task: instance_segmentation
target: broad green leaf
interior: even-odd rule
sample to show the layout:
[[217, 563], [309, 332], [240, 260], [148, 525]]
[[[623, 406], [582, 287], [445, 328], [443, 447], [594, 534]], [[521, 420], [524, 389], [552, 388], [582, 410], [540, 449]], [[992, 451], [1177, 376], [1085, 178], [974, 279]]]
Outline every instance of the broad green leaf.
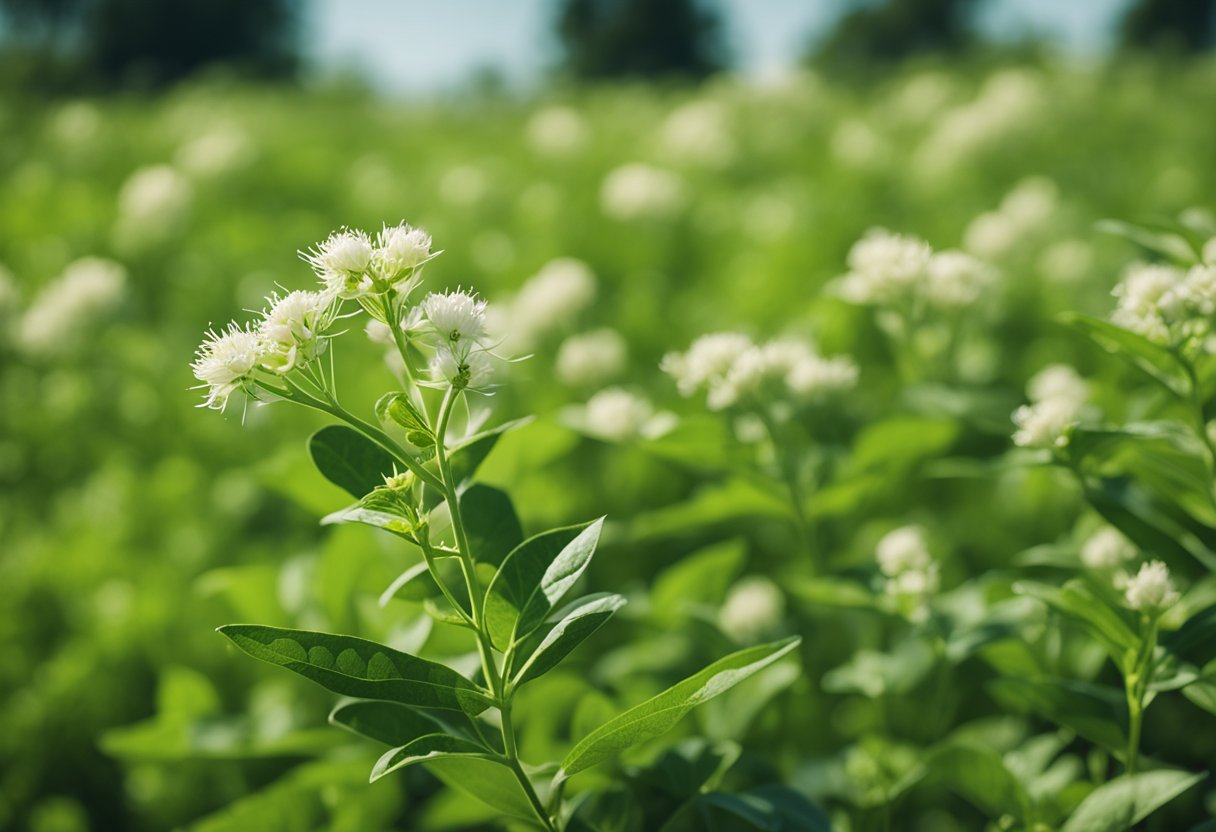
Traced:
[[658, 736], [671, 729], [692, 708], [720, 694], [795, 649], [800, 642], [799, 636], [742, 650], [717, 661], [660, 694], [632, 708], [601, 726], [578, 742], [565, 758], [555, 780], [560, 781], [610, 758], [623, 749]]
[[1086, 336], [1101, 348], [1119, 357], [1147, 374], [1175, 395], [1184, 398], [1190, 395], [1191, 385], [1189, 378], [1182, 364], [1169, 350], [1139, 335], [1100, 318], [1070, 312], [1060, 316], [1061, 322]]
[[1020, 582], [1014, 586], [1015, 591], [1037, 599], [1082, 623], [1094, 638], [1100, 642], [1117, 665], [1123, 668], [1140, 643], [1139, 637], [1128, 620], [1129, 616], [1109, 603], [1097, 594], [1081, 580], [1072, 579], [1060, 587], [1036, 582]]
[[1168, 650], [1184, 660], [1201, 666], [1216, 658], [1216, 605], [1208, 607], [1193, 615], [1178, 630], [1163, 637], [1161, 643]]
[[521, 609], [514, 630], [514, 638], [518, 639], [530, 633], [540, 626], [588, 567], [598, 545], [604, 521], [602, 517], [587, 526], [578, 536], [562, 549], [545, 570], [539, 582], [527, 597]]
[[426, 420], [413, 404], [407, 395], [400, 393], [387, 393], [377, 402], [374, 408], [378, 418], [383, 422], [394, 422], [405, 429], [407, 442], [420, 448], [429, 448], [435, 444], [435, 438]]
[[526, 645], [519, 654], [528, 657], [515, 675], [514, 684], [521, 685], [544, 674], [554, 667], [582, 642], [600, 628], [627, 601], [623, 596], [605, 593], [585, 597], [573, 603], [560, 613], [560, 620], [541, 638], [533, 637], [530, 641], [537, 642], [530, 650]]
[[404, 518], [385, 512], [366, 508], [361, 504], [357, 503], [331, 513], [322, 518], [321, 525], [327, 525], [348, 524], [352, 523], [365, 525], [385, 530], [397, 535], [408, 538], [414, 527]]
[[944, 746], [932, 754], [927, 763], [931, 777], [935, 776], [948, 787], [991, 817], [997, 817], [1004, 814], [1022, 814], [1029, 801], [1022, 786], [1010, 771], [1000, 755], [991, 749], [983, 746], [961, 744]]
[[1170, 801], [1204, 779], [1205, 774], [1192, 774], [1188, 772], [1162, 770], [1122, 776], [1099, 786], [1078, 806], [1062, 828], [1062, 832], [1124, 832]]
[[444, 734], [431, 734], [388, 752], [374, 765], [371, 777], [372, 782], [401, 768], [418, 763], [425, 763], [428, 769], [447, 785], [511, 817], [538, 824], [534, 811], [514, 772], [503, 762], [474, 743]]
[[520, 544], [507, 555], [487, 589], [484, 608], [487, 625], [495, 647], [505, 651], [516, 634], [516, 624], [522, 611], [552, 565], [557, 562], [563, 551], [594, 524], [589, 523], [552, 530], [532, 537]]
[[[443, 593], [426, 563], [422, 561], [406, 569], [384, 590], [379, 599], [380, 606], [385, 606], [393, 599], [418, 602], [441, 597]], [[457, 557], [436, 557], [436, 566], [441, 578], [445, 584], [467, 609], [467, 593]]]
[[339, 694], [361, 698], [391, 700], [418, 707], [462, 711], [472, 715], [480, 713], [492, 704], [491, 700], [469, 680], [446, 666], [397, 651], [384, 645], [350, 636], [250, 625], [226, 625], [218, 630], [242, 650], [255, 658], [284, 667]]
[[460, 485], [471, 479], [482, 463], [493, 449], [503, 434], [532, 422], [532, 416], [511, 421], [468, 437], [453, 445], [448, 451], [449, 461], [456, 484]]
[[386, 451], [364, 436], [353, 429], [342, 425], [331, 425], [314, 433], [308, 443], [310, 453], [317, 468], [326, 478], [358, 499], [384, 483], [384, 477], [394, 473], [394, 460]]
[[1126, 477], [1090, 477], [1084, 487], [1085, 498], [1098, 513], [1144, 551], [1150, 552], [1175, 568], [1193, 558], [1209, 569], [1216, 569], [1216, 554], [1211, 547], [1197, 532], [1206, 536], [1213, 533], [1212, 529], [1201, 527], [1175, 507], [1171, 507], [1133, 480]]
[[1126, 706], [1122, 692], [1106, 687], [1061, 679], [1036, 679], [1002, 678], [989, 682], [988, 687], [995, 700], [1004, 707], [1015, 711], [1035, 713], [1096, 743], [1117, 755], [1122, 755], [1126, 748]]
[[329, 716], [330, 723], [340, 726], [352, 732], [390, 746], [403, 746], [423, 736], [442, 732], [446, 726], [424, 713], [404, 705], [393, 702], [368, 700], [349, 702], [337, 706]]
[[681, 558], [660, 573], [654, 582], [650, 598], [652, 614], [662, 621], [671, 621], [690, 608], [703, 607], [716, 609], [723, 601], [733, 581], [741, 573], [746, 555], [746, 540], [734, 539], [709, 546]]
[[477, 562], [498, 566], [511, 551], [523, 541], [523, 534], [521, 525], [509, 496], [501, 490], [478, 483], [469, 486], [459, 497], [461, 512], [473, 557]]
[[[956, 421], [913, 417], [896, 417], [870, 425], [859, 433], [853, 447], [849, 464], [857, 470], [906, 468], [922, 459], [940, 455], [949, 450], [960, 430]], [[1003, 408], [1002, 416], [1007, 420], [1011, 408]]]

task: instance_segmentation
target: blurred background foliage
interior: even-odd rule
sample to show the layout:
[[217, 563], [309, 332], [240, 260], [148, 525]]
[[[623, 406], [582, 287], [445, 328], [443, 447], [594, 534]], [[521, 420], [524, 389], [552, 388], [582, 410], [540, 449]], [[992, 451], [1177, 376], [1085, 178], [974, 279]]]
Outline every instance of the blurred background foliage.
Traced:
[[[1003, 454], [1026, 379], [1048, 362], [1069, 362], [1094, 379], [1108, 413], [1141, 407], [1121, 394], [1128, 375], [1052, 322], [1062, 309], [1105, 314], [1121, 266], [1142, 251], [1094, 231], [1095, 220], [1209, 212], [1216, 183], [1213, 38], [1216, 2], [1136, 0], [1123, 18], [1118, 52], [1102, 60], [1068, 61], [1032, 44], [988, 45], [970, 24], [976, 1], [902, 0], [857, 5], [808, 51], [803, 68], [763, 84], [732, 74], [725, 19], [709, 3], [573, 0], [552, 7], [563, 56], [550, 81], [524, 94], [483, 85], [431, 100], [398, 101], [353, 81], [309, 76], [298, 2], [3, 1], [4, 49], [0, 65], [0, 488], [0, 827], [35, 831], [461, 828], [486, 821], [420, 770], [367, 787], [369, 751], [323, 726], [328, 697], [231, 656], [212, 627], [234, 620], [330, 629], [446, 649], [415, 605], [374, 603], [406, 561], [397, 544], [368, 530], [317, 525], [342, 498], [307, 465], [302, 441], [321, 421], [273, 406], [220, 417], [198, 411], [187, 364], [203, 329], [239, 308], [259, 309], [268, 291], [311, 284], [294, 254], [343, 224], [372, 228], [404, 218], [429, 230], [445, 253], [427, 272], [431, 286], [469, 284], [503, 304], [557, 258], [577, 258], [594, 274], [595, 300], [534, 323], [523, 362], [492, 402], [497, 420], [538, 413], [538, 421], [501, 441], [485, 477], [509, 488], [528, 531], [608, 512], [613, 524], [590, 580], [638, 599], [596, 642], [610, 671], [586, 680], [575, 665], [533, 692], [521, 719], [538, 754], [565, 726], [647, 693], [717, 654], [731, 638], [664, 600], [690, 593], [716, 611], [740, 574], [777, 578], [788, 597], [779, 630], [804, 633], [804, 675], [747, 729], [745, 767], [774, 771], [820, 801], [843, 801], [826, 760], [846, 767], [855, 784], [959, 724], [1001, 713], [985, 689], [999, 659], [960, 662], [926, 714], [923, 685], [883, 701], [820, 689], [822, 676], [885, 637], [865, 614], [809, 604], [790, 589], [807, 566], [791, 555], [782, 510], [720, 476], [734, 441], [656, 370], [662, 355], [713, 329], [812, 335], [824, 352], [855, 355], [864, 385], [822, 435], [845, 475], [818, 507], [816, 542], [832, 569], [865, 573], [880, 531], [907, 520], [924, 522], [943, 546], [945, 587], [1006, 570], [1016, 553], [1070, 534], [1082, 504], [1070, 484], [1046, 470], [1002, 469], [981, 480], [933, 476], [935, 459], [993, 460]], [[844, 270], [848, 247], [873, 225], [919, 234], [939, 248], [961, 247], [1000, 267], [1003, 290], [950, 382], [968, 406], [908, 398], [891, 349], [867, 315], [825, 290]], [[583, 402], [605, 381], [625, 385], [684, 417], [685, 431], [660, 444], [603, 442], [569, 427], [562, 408]], [[608, 326], [624, 336], [628, 361], [609, 380], [565, 378], [554, 363], [567, 336]], [[1145, 749], [1170, 747], [1175, 764], [1210, 765], [1213, 734], [1193, 731], [1198, 711], [1181, 706], [1152, 712]], [[905, 829], [979, 829], [981, 814], [932, 784], [908, 798]], [[92, 303], [64, 304], [53, 288], [81, 257], [118, 263], [119, 287]], [[369, 401], [389, 380], [378, 348], [369, 342], [339, 353], [347, 399]], [[718, 708], [701, 725], [710, 735], [731, 709]], [[606, 705], [587, 704], [589, 688], [613, 691]], [[1196, 796], [1177, 817], [1200, 817]]]

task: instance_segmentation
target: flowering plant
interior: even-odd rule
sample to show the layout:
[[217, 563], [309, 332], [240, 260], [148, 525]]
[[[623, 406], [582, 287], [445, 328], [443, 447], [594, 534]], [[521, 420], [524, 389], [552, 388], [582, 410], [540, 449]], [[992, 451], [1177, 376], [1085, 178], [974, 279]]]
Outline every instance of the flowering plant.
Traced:
[[[361, 523], [389, 532], [418, 552], [420, 559], [387, 588], [385, 596], [421, 600], [435, 621], [464, 631], [477, 657], [473, 674], [461, 673], [457, 662], [425, 658], [359, 637], [247, 624], [219, 628], [237, 647], [256, 658], [286, 668], [348, 698], [329, 717], [333, 723], [392, 747], [372, 768], [372, 781], [420, 762], [450, 786], [492, 806], [508, 822], [552, 830], [591, 822], [599, 804], [585, 796], [565, 801], [567, 781], [624, 749], [667, 732], [688, 712], [796, 649], [799, 639], [790, 638], [737, 651], [579, 737], [562, 760], [532, 766], [522, 760], [511, 709], [520, 690], [552, 669], [610, 619], [626, 600], [619, 594], [599, 592], [566, 601], [595, 555], [604, 527], [604, 517], [525, 538], [508, 494], [474, 480], [480, 463], [514, 422], [479, 432], [467, 402], [470, 394], [491, 394], [499, 359], [487, 334], [485, 301], [469, 291], [431, 292], [415, 303], [423, 268], [434, 256], [427, 234], [406, 224], [384, 229], [374, 241], [364, 232], [342, 229], [305, 255], [323, 288], [275, 296], [256, 325], [233, 325], [207, 333], [193, 367], [208, 407], [223, 410], [237, 394], [258, 402], [287, 401], [325, 413], [343, 422], [320, 430], [309, 442], [313, 461], [324, 476], [353, 495], [355, 503], [326, 517], [326, 523]], [[355, 416], [339, 399], [333, 357], [334, 325], [361, 309], [389, 329], [404, 370], [401, 385], [375, 402], [376, 423]], [[453, 428], [462, 407], [465, 436]]]

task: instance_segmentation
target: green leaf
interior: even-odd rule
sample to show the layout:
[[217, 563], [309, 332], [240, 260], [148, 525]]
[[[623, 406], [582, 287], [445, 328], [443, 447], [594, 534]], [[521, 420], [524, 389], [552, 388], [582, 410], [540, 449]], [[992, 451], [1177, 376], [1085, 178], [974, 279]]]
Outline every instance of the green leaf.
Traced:
[[989, 690], [1000, 705], [1014, 711], [1035, 713], [1057, 724], [1068, 728], [1117, 755], [1122, 755], [1126, 748], [1126, 706], [1122, 692], [1107, 687], [1062, 679], [1038, 679], [1000, 678], [987, 683]]
[[1160, 642], [1168, 650], [1184, 660], [1200, 666], [1216, 658], [1216, 605], [1212, 605], [1191, 616], [1177, 631], [1164, 636]]
[[425, 763], [428, 769], [447, 785], [509, 816], [536, 824], [537, 817], [514, 772], [498, 758], [472, 742], [443, 734], [432, 734], [390, 751], [381, 757], [374, 766], [371, 777], [372, 782], [400, 768], [419, 763]]
[[602, 517], [587, 526], [577, 537], [562, 549], [545, 570], [539, 582], [529, 595], [520, 611], [514, 632], [515, 639], [525, 636], [540, 626], [556, 606], [579, 579], [589, 564], [597, 548], [604, 521]]
[[459, 497], [461, 512], [473, 557], [476, 562], [498, 566], [512, 550], [523, 541], [523, 531], [510, 498], [504, 491], [482, 484], [472, 484]]
[[515, 676], [514, 685], [521, 685], [544, 674], [553, 668], [583, 641], [600, 628], [627, 601], [623, 596], [607, 593], [587, 596], [574, 602], [561, 612], [559, 622], [541, 638], [533, 637], [532, 641], [540, 643], [522, 648], [519, 654], [528, 657]]
[[565, 758], [555, 780], [560, 781], [610, 758], [623, 749], [658, 736], [671, 729], [694, 707], [720, 694], [795, 649], [802, 640], [798, 637], [741, 650], [717, 661], [660, 694], [632, 708], [601, 726], [578, 742]]
[[1122, 776], [1099, 786], [1079, 805], [1062, 828], [1062, 832], [1124, 832], [1173, 799], [1204, 779], [1205, 774], [1191, 774], [1187, 772], [1162, 770]]
[[1186, 399], [1191, 393], [1191, 383], [1184, 367], [1176, 356], [1167, 349], [1139, 335], [1100, 318], [1069, 312], [1059, 317], [1061, 322], [1086, 336], [1099, 347], [1131, 364], [1161, 384], [1172, 393]]
[[405, 519], [396, 515], [385, 512], [367, 508], [358, 503], [331, 513], [322, 518], [321, 525], [354, 524], [361, 524], [388, 531], [396, 535], [409, 539], [414, 528], [412, 524]]
[[711, 545], [681, 558], [660, 573], [654, 582], [650, 600], [652, 613], [658, 619], [669, 622], [690, 609], [701, 607], [716, 609], [723, 601], [733, 581], [742, 571], [746, 554], [746, 541], [739, 538]]
[[1036, 582], [1020, 582], [1014, 585], [1015, 591], [1035, 598], [1062, 612], [1083, 624], [1093, 637], [1101, 643], [1118, 667], [1122, 668], [1139, 646], [1140, 640], [1123, 610], [1114, 607], [1079, 579], [1072, 579], [1060, 587]]
[[[484, 611], [488, 629], [495, 647], [505, 651], [514, 639], [531, 631], [516, 626], [524, 609], [532, 604], [531, 617], [544, 607], [540, 618], [530, 622], [533, 628], [541, 623], [551, 607], [548, 596], [541, 592], [541, 587], [550, 573], [550, 592], [560, 588], [553, 583], [573, 568], [577, 579], [594, 549], [603, 519], [594, 522], [552, 530], [525, 540], [508, 554], [487, 589]], [[585, 546], [589, 539], [583, 536], [594, 529], [590, 552]], [[570, 546], [575, 548], [568, 557], [563, 555]], [[573, 581], [567, 581], [562, 592], [566, 590]], [[542, 595], [538, 600], [532, 600], [536, 594]]]
[[1113, 219], [1104, 219], [1095, 223], [1094, 229], [1099, 232], [1121, 237], [1176, 262], [1189, 265], [1201, 259], [1202, 238], [1197, 239], [1194, 231], [1180, 224], [1161, 222], [1135, 223]]
[[284, 667], [317, 683], [338, 694], [362, 698], [396, 701], [416, 707], [454, 710], [476, 715], [491, 705], [492, 701], [472, 682], [446, 666], [397, 651], [384, 645], [357, 637], [253, 625], [228, 625], [217, 629], [243, 651], [255, 658]]
[[314, 433], [308, 443], [310, 453], [317, 468], [327, 479], [357, 498], [361, 498], [375, 488], [384, 484], [384, 477], [394, 473], [394, 460], [386, 451], [353, 429], [342, 425], [331, 425]]
[[991, 817], [997, 817], [1004, 814], [1020, 814], [1027, 804], [1028, 799], [1022, 786], [1010, 771], [1000, 755], [988, 747], [961, 744], [943, 747], [931, 755], [928, 761], [929, 771], [948, 787]]
[[329, 716], [329, 722], [357, 734], [391, 746], [402, 746], [420, 737], [443, 731], [445, 726], [435, 719], [417, 710], [395, 702], [369, 701], [348, 702], [337, 706]]
[[[424, 560], [413, 565], [400, 574], [380, 596], [379, 601], [380, 606], [386, 606], [391, 599], [419, 602], [440, 597], [443, 593]], [[464, 587], [458, 560], [454, 557], [441, 557], [436, 559], [436, 566], [443, 580], [461, 602], [467, 606], [467, 593]]]
[[455, 484], [460, 485], [471, 479], [482, 463], [493, 449], [503, 434], [528, 424], [534, 420], [531, 416], [511, 421], [468, 437], [453, 445], [447, 452]]

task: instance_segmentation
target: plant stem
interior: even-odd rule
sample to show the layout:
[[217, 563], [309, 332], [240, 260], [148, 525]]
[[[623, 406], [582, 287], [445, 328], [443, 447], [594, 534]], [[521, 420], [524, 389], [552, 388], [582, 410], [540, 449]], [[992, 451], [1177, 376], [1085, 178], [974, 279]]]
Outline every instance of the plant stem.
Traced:
[[449, 387], [443, 399], [436, 428], [436, 456], [457, 544], [458, 551], [470, 596], [473, 622], [477, 630], [478, 649], [487, 683], [498, 704], [501, 720], [501, 731], [506, 760], [545, 829], [555, 832], [556, 827], [520, 762], [511, 713], [512, 691], [507, 681], [499, 672], [493, 654], [492, 642], [485, 619], [481, 587], [460, 508], [456, 488], [446, 450], [446, 435], [451, 415], [458, 393], [454, 388]]
[[761, 407], [756, 410], [771, 442], [778, 466], [785, 484], [792, 509], [794, 523], [799, 540], [813, 561], [817, 559], [812, 542], [812, 529], [805, 507], [805, 496], [798, 478], [798, 473], [790, 457], [784, 454], [776, 425], [772, 417], [765, 408]]
[[1128, 746], [1125, 757], [1125, 774], [1135, 774], [1137, 770], [1139, 750], [1146, 693], [1152, 677], [1152, 662], [1156, 644], [1157, 626], [1157, 614], [1153, 613], [1145, 616], [1143, 637], [1131, 670], [1125, 677], [1125, 690], [1129, 714]]

